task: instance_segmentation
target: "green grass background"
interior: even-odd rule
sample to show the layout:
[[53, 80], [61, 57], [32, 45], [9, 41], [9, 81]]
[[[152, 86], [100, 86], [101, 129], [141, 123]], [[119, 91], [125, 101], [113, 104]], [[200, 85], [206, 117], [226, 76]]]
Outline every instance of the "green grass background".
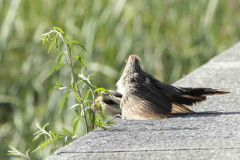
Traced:
[[[56, 80], [65, 83], [69, 82], [69, 71], [65, 68], [50, 77], [47, 76], [48, 71], [57, 62], [56, 53], [47, 54], [47, 46], [42, 46], [40, 42], [41, 34], [56, 26], [63, 28], [72, 39], [82, 42], [88, 51], [84, 56], [87, 62], [89, 71], [97, 72], [95, 82], [98, 87], [104, 87], [110, 89], [115, 89], [115, 84], [121, 73], [125, 64], [124, 60], [131, 54], [138, 54], [142, 59], [142, 67], [148, 72], [164, 82], [171, 83], [175, 81], [207, 61], [212, 57], [238, 42], [240, 37], [240, 1], [236, 0], [66, 0], [0, 0], [0, 159], [11, 159], [5, 155], [9, 144], [23, 151], [34, 146], [32, 142], [32, 133], [37, 130], [33, 123], [36, 118], [41, 124], [51, 122], [49, 129], [60, 130], [62, 126], [68, 129], [72, 113], [67, 108], [60, 116], [59, 111], [59, 104], [63, 94], [52, 87]], [[41, 159], [49, 154], [42, 152], [34, 154], [33, 159]], [[84, 54], [78, 50], [75, 50], [80, 54]], [[69, 103], [73, 100], [69, 98]]]

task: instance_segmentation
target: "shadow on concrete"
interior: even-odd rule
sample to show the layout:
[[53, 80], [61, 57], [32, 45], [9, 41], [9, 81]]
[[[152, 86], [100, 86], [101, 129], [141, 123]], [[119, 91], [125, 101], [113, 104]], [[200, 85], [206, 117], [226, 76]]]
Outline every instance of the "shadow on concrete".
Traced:
[[180, 117], [182, 118], [187, 117], [185, 118], [190, 117], [205, 117], [214, 116], [229, 115], [237, 115], [239, 114], [240, 116], [240, 112], [198, 112], [194, 113], [177, 113], [173, 114], [173, 117]]

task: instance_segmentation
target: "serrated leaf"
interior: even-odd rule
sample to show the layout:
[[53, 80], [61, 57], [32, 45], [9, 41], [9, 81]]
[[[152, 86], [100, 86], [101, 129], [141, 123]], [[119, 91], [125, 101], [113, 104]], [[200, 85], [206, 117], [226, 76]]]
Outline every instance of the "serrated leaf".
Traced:
[[61, 113], [66, 100], [68, 97], [71, 91], [68, 91], [64, 96], [62, 99], [61, 103], [60, 104], [60, 113]]

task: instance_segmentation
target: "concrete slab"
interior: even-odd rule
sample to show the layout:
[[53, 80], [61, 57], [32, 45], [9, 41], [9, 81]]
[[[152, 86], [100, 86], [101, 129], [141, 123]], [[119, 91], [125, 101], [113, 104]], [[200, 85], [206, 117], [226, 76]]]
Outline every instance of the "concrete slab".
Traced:
[[183, 78], [176, 82], [175, 85], [189, 87], [207, 87], [224, 89], [231, 92], [232, 94], [210, 97], [204, 102], [195, 105], [191, 108], [199, 113], [194, 114], [180, 115], [167, 119], [143, 121], [135, 120], [128, 121], [124, 120], [116, 120], [119, 122], [108, 130], [99, 129], [92, 132], [87, 135], [76, 140], [70, 144], [56, 151], [54, 155], [47, 158], [47, 160], [55, 160], [102, 159], [168, 159], [240, 159], [240, 86], [240, 42], [220, 55], [214, 58], [204, 65]]

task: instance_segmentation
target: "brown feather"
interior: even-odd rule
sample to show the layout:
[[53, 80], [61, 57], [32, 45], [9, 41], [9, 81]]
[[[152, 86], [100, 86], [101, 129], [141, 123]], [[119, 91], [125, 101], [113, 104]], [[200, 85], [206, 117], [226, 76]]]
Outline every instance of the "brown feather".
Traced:
[[206, 100], [207, 95], [221, 94], [225, 94], [229, 92], [220, 91], [215, 89], [207, 88], [189, 88], [177, 87], [167, 84], [161, 82], [149, 74], [143, 71], [140, 65], [140, 58], [136, 55], [130, 55], [121, 77], [117, 83], [118, 90], [123, 96], [120, 105], [122, 109], [123, 118], [128, 119], [151, 119], [168, 117], [172, 113], [192, 113], [194, 112], [183, 105], [189, 105]]
[[166, 118], [170, 116], [170, 114], [162, 112], [164, 111], [159, 107], [155, 106], [147, 101], [143, 99], [139, 99], [138, 97], [131, 95], [127, 95], [129, 96], [123, 96], [121, 101], [122, 111], [122, 118], [125, 119], [129, 120], [134, 119], [144, 120], [151, 119], [157, 119]]
[[195, 112], [184, 106], [180, 104], [173, 103], [172, 107], [172, 111], [173, 115], [175, 113], [195, 113]]

